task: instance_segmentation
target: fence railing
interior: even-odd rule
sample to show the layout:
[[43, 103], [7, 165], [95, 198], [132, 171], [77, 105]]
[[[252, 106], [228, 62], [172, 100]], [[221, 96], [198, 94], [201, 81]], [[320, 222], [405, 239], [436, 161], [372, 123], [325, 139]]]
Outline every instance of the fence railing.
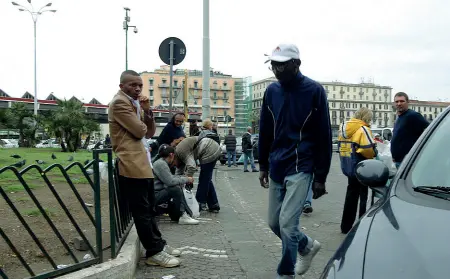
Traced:
[[[23, 187], [27, 195], [51, 229], [51, 233], [56, 236], [55, 241], [61, 244], [65, 252], [74, 263], [60, 266], [50, 252], [51, 248], [46, 245], [34, 231], [14, 202], [0, 184], [0, 193], [11, 210], [26, 232], [39, 249], [42, 256], [53, 269], [42, 273], [35, 272], [27, 261], [24, 253], [20, 251], [15, 243], [20, 241], [14, 233], [6, 231], [0, 226], [0, 234], [7, 245], [31, 278], [37, 278], [42, 279], [54, 277], [87, 267], [94, 264], [103, 262], [103, 252], [108, 248], [103, 248], [101, 191], [100, 154], [107, 154], [107, 169], [109, 200], [109, 221], [111, 258], [115, 258], [119, 252], [133, 224], [128, 205], [121, 194], [118, 182], [118, 175], [114, 173], [114, 167], [111, 149], [93, 150], [93, 160], [83, 166], [80, 162], [74, 162], [64, 168], [61, 164], [53, 164], [44, 169], [37, 165], [30, 165], [19, 171], [15, 167], [9, 166], [0, 169], [0, 176], [7, 172], [12, 172]], [[76, 257], [75, 247], [71, 247], [70, 243], [63, 237], [63, 233], [59, 229], [35, 194], [24, 176], [32, 170], [36, 170], [63, 211], [68, 221], [65, 225], [70, 223], [86, 246], [92, 256], [80, 259], [80, 256]], [[80, 204], [82, 211], [94, 228], [95, 234], [95, 243], [91, 243], [88, 237], [72, 213], [70, 208], [66, 205], [57, 189], [52, 183], [47, 173], [55, 169], [59, 170], [61, 174], [73, 193], [73, 198]], [[68, 173], [73, 168], [79, 168], [83, 177], [93, 190], [94, 217]], [[0, 265], [0, 277], [8, 278], [7, 272]], [[93, 181], [87, 171], [92, 165], [93, 169]]]

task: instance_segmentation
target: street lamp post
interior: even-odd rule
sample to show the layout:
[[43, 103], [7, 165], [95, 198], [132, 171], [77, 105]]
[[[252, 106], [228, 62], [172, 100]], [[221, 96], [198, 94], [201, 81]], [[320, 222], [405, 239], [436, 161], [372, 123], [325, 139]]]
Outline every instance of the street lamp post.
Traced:
[[138, 33], [138, 30], [136, 26], [131, 26], [127, 24], [130, 22], [130, 15], [129, 17], [130, 8], [124, 7], [125, 13], [126, 13], [124, 22], [123, 23], [123, 28], [125, 31], [126, 38], [125, 47], [125, 61], [126, 65], [125, 69], [128, 70], [128, 28], [130, 27], [134, 27], [134, 33]]
[[15, 2], [12, 2], [13, 5], [18, 7], [20, 12], [21, 11], [25, 11], [29, 12], [32, 17], [33, 22], [34, 26], [34, 115], [37, 116], [38, 107], [37, 98], [37, 53], [36, 49], [37, 49], [36, 45], [37, 31], [36, 33], [37, 27], [37, 21], [39, 16], [46, 12], [51, 12], [55, 14], [56, 10], [52, 10], [46, 9], [52, 5], [52, 3], [51, 2], [42, 7], [38, 10], [37, 11], [31, 3], [31, 0], [27, 0], [31, 9], [30, 11], [30, 9]]

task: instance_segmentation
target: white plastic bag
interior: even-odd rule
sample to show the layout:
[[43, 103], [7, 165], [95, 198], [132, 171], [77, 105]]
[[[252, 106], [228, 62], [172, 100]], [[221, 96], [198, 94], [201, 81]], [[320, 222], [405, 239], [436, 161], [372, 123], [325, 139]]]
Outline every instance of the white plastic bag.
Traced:
[[184, 196], [189, 207], [192, 212], [194, 218], [196, 218], [200, 216], [199, 207], [199, 205], [197, 201], [192, 192], [184, 188], [183, 192], [184, 194]]
[[100, 176], [103, 181], [108, 182], [108, 177], [109, 179], [108, 172], [108, 164], [104, 162], [99, 162], [99, 170]]
[[388, 168], [390, 177], [394, 175], [396, 175], [395, 174], [397, 170], [394, 161], [393, 163], [392, 155], [390, 151], [390, 142], [386, 141], [384, 142], [386, 143], [377, 143], [378, 156], [378, 160], [382, 161]]

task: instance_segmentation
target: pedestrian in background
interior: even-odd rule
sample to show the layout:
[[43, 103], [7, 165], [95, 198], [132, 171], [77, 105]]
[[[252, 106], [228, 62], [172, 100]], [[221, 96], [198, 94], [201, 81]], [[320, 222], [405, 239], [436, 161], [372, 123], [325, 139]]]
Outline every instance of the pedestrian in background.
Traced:
[[252, 128], [251, 127], [247, 127], [247, 131], [242, 137], [242, 150], [244, 157], [244, 172], [249, 172], [248, 169], [248, 163], [250, 162], [252, 170], [252, 172], [258, 172], [255, 165], [254, 161], [253, 150], [253, 145], [251, 137]]
[[394, 125], [393, 136], [391, 142], [391, 151], [394, 162], [397, 168], [398, 168], [405, 157], [426, 128], [428, 127], [429, 123], [421, 114], [413, 110], [409, 109], [409, 98], [407, 94], [403, 92], [399, 92], [395, 94], [394, 99], [398, 117]]
[[228, 131], [228, 135], [225, 137], [224, 142], [224, 143], [226, 147], [227, 155], [227, 159], [228, 167], [231, 167], [231, 160], [233, 160], [233, 165], [236, 166], [237, 166], [236, 159], [236, 147], [237, 143], [236, 136], [232, 134], [232, 130], [231, 129]]
[[307, 272], [313, 259], [321, 247], [319, 242], [312, 239], [299, 230], [299, 221], [310, 186], [315, 200], [326, 193], [325, 183], [330, 168], [332, 151], [331, 129], [327, 96], [323, 87], [315, 81], [303, 75], [299, 68], [301, 64], [298, 48], [291, 44], [282, 44], [275, 49], [269, 59], [274, 73], [278, 81], [269, 85], [264, 95], [260, 116], [259, 143], [260, 184], [263, 188], [269, 183], [269, 225], [272, 230], [282, 241], [282, 256], [277, 270], [278, 278], [294, 278], [294, 267], [297, 274], [301, 275]]
[[348, 177], [348, 183], [341, 224], [341, 232], [346, 235], [353, 226], [356, 216], [359, 198], [359, 215], [360, 219], [365, 214], [368, 196], [368, 187], [360, 183], [355, 174], [356, 166], [359, 162], [368, 159], [372, 159], [376, 156], [375, 145], [372, 133], [369, 127], [372, 120], [372, 111], [364, 106], [358, 110], [350, 120], [342, 124], [339, 130], [339, 150], [342, 173]]

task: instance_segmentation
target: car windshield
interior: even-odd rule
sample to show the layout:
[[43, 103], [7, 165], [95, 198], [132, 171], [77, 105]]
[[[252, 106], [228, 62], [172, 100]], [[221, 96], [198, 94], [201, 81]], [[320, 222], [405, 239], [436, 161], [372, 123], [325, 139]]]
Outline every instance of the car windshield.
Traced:
[[446, 117], [434, 131], [420, 152], [411, 171], [411, 178], [414, 187], [421, 186], [427, 186], [438, 187], [436, 186], [450, 187], [450, 150], [449, 146], [450, 132], [450, 113]]

